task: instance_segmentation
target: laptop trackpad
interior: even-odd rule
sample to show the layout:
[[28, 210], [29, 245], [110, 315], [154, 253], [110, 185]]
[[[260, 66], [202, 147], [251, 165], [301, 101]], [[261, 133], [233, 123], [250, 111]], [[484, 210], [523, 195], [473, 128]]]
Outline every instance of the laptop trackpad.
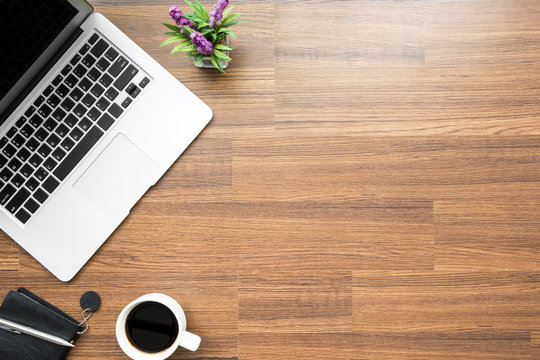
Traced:
[[88, 201], [92, 203], [103, 213], [114, 217], [126, 214], [152, 184], [151, 178], [158, 169], [157, 164], [151, 159], [123, 134], [119, 132], [116, 137], [111, 141], [98, 157], [74, 184], [74, 188], [84, 196]]

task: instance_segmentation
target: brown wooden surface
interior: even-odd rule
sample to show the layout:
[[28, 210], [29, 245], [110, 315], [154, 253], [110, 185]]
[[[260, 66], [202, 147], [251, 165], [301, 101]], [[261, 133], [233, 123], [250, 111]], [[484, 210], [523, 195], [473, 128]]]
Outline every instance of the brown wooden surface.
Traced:
[[196, 68], [181, 54], [169, 58], [167, 50], [159, 48], [170, 2], [139, 0], [93, 0], [92, 4], [214, 109], [214, 120], [156, 186], [145, 195], [131, 214], [71, 283], [61, 283], [3, 234], [0, 238], [0, 287], [3, 292], [24, 285], [77, 317], [79, 294], [88, 289], [99, 291], [103, 299], [102, 309], [91, 319], [91, 330], [79, 340], [69, 359], [125, 359], [114, 338], [114, 320], [124, 305], [146, 292], [164, 292], [176, 298], [186, 309], [189, 328], [203, 338], [199, 352], [178, 351], [171, 359], [539, 359], [540, 351], [540, 3], [534, 0], [392, 1], [231, 1], [249, 22], [237, 24], [233, 61], [226, 75]]

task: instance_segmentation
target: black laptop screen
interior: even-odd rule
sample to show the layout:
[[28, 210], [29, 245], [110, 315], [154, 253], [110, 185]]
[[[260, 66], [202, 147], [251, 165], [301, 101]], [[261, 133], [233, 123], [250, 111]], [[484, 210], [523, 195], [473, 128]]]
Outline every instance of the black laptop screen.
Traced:
[[76, 15], [77, 11], [68, 1], [62, 0], [0, 0], [0, 99], [2, 99], [11, 88]]

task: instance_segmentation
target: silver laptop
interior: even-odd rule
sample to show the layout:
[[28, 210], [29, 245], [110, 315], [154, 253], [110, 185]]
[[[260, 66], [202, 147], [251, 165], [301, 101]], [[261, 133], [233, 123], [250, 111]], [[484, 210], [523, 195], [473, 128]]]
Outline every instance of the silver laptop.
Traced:
[[93, 12], [92, 7], [83, 0], [0, 0], [0, 227], [5, 232], [60, 280], [67, 281], [74, 276], [129, 213], [136, 202], [164, 173], [182, 153], [212, 118], [212, 110], [200, 100], [102, 15]]

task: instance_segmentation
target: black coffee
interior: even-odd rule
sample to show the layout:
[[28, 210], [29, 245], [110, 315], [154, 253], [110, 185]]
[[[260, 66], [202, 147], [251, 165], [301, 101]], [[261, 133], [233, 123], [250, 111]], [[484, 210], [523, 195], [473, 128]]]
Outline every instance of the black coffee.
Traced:
[[127, 317], [125, 329], [128, 338], [133, 346], [144, 352], [155, 353], [162, 351], [170, 347], [176, 339], [178, 332], [178, 323], [175, 316], [169, 308], [157, 302], [150, 301], [139, 304], [131, 311]]

